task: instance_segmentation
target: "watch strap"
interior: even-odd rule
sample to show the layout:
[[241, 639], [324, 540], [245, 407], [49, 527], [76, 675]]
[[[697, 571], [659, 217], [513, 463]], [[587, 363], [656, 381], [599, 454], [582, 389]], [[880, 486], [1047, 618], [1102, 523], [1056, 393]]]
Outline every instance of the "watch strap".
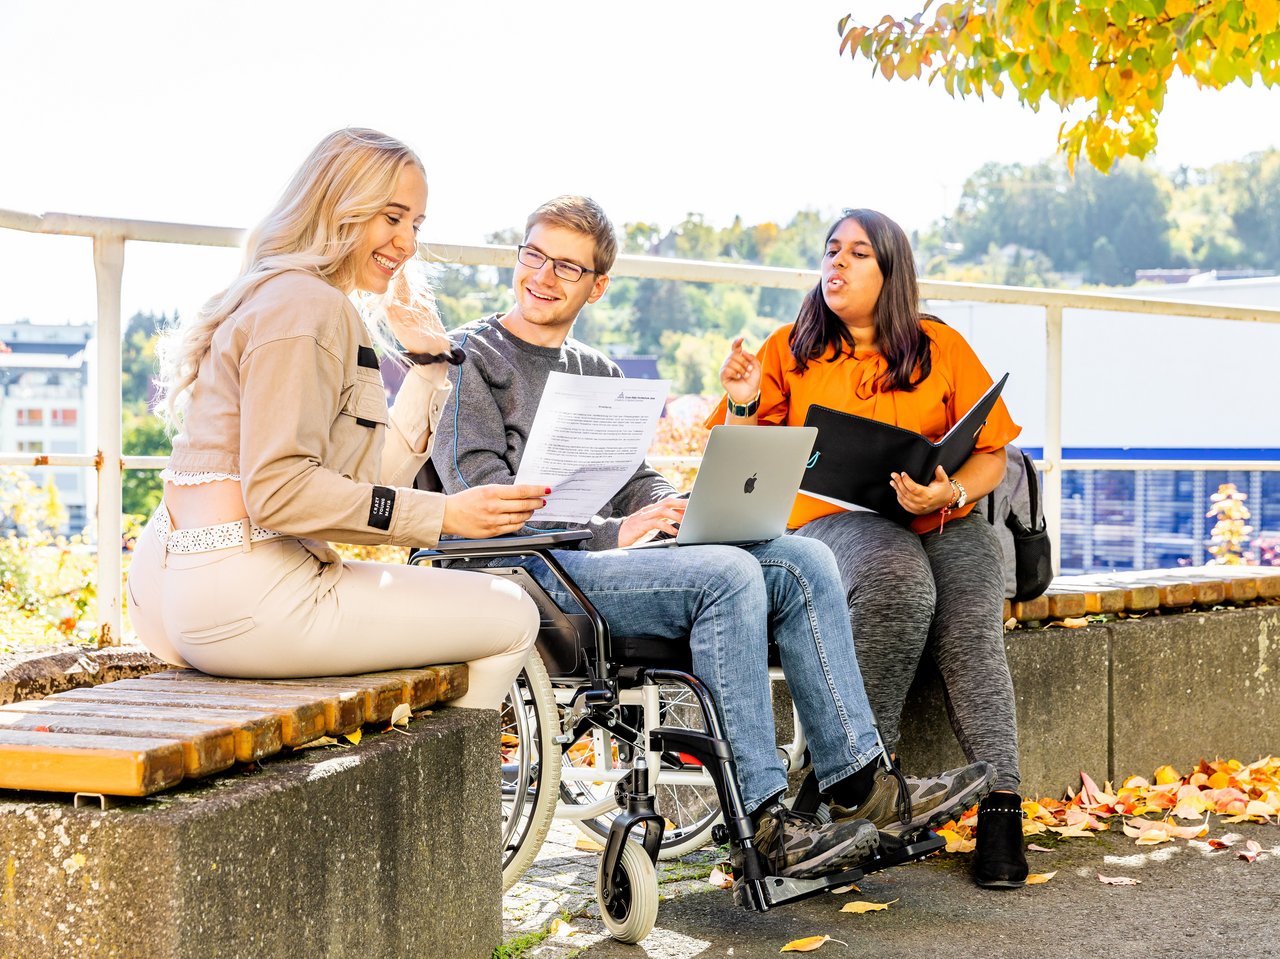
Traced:
[[733, 415], [739, 417], [748, 417], [756, 413], [759, 407], [761, 396], [759, 391], [754, 399], [746, 404], [738, 404], [729, 396], [727, 396], [727, 404], [728, 412]]

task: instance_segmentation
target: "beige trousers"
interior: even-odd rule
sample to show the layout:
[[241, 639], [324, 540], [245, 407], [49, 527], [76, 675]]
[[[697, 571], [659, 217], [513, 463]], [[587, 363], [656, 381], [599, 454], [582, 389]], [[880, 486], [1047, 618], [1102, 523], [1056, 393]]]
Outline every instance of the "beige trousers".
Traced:
[[361, 562], [345, 562], [324, 544], [287, 537], [191, 554], [167, 552], [151, 523], [139, 537], [126, 586], [131, 620], [143, 644], [161, 659], [216, 675], [240, 678], [284, 678], [349, 674], [463, 661], [469, 666], [469, 690], [454, 705], [496, 709], [526, 660], [537, 633], [539, 617], [535, 603], [514, 583], [484, 573]]

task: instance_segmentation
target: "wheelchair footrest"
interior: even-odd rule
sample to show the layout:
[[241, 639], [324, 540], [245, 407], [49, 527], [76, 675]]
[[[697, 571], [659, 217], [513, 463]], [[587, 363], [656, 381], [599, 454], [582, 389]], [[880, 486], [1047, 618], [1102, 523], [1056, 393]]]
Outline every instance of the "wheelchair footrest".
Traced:
[[922, 837], [910, 843], [888, 842], [881, 845], [871, 858], [848, 870], [811, 879], [798, 879], [779, 876], [767, 876], [757, 880], [736, 880], [733, 887], [735, 900], [738, 905], [756, 911], [765, 911], [776, 906], [812, 896], [842, 885], [855, 883], [868, 874], [907, 863], [924, 857], [944, 848], [947, 841], [932, 833], [927, 833]]

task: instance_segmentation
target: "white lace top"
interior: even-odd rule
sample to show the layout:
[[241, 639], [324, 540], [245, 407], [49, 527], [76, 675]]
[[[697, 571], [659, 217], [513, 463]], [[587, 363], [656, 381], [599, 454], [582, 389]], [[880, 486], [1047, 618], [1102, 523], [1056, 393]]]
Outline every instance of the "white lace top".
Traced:
[[160, 477], [162, 481], [172, 483], [177, 486], [191, 486], [225, 480], [240, 480], [240, 475], [218, 472], [178, 472], [167, 468], [161, 471]]

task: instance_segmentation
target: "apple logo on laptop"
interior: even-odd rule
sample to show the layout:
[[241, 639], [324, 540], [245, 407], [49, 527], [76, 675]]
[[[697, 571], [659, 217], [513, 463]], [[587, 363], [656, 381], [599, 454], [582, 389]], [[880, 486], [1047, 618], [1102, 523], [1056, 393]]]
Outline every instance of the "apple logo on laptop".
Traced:
[[753, 474], [744, 482], [744, 493], [749, 494], [753, 493], [757, 480], [757, 474]]

